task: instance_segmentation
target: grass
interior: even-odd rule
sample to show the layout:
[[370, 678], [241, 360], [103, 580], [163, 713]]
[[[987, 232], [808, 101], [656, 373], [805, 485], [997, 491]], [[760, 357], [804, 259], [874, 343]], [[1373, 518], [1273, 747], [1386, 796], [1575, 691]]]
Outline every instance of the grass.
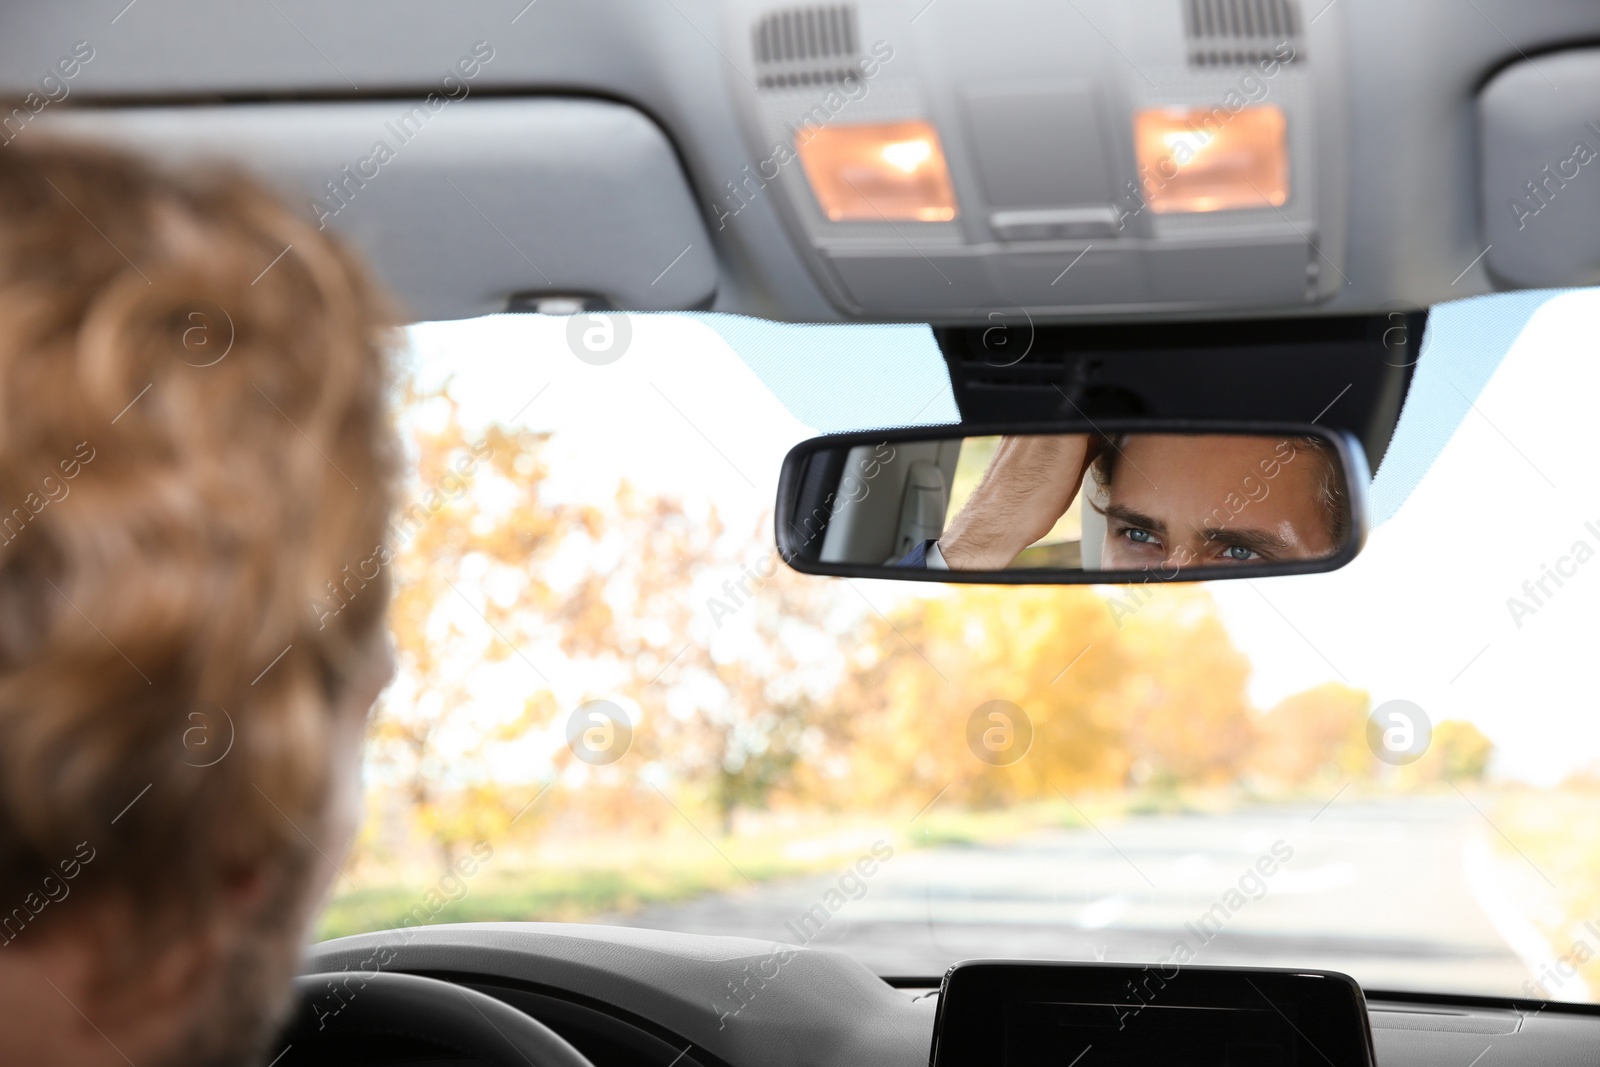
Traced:
[[686, 900], [705, 893], [732, 888], [742, 880], [730, 870], [725, 877], [713, 866], [661, 870], [581, 869], [574, 870], [522, 869], [485, 873], [453, 885], [393, 884], [351, 891], [338, 896], [324, 914], [317, 935], [324, 939], [397, 926], [418, 906], [429, 912], [429, 922], [522, 921], [579, 921], [605, 913], [633, 911], [645, 905]]
[[[975, 846], [999, 843], [1041, 831], [1078, 828], [1086, 825], [1081, 814], [1063, 800], [1033, 802], [1002, 808], [976, 810], [937, 806], [920, 815], [906, 827], [899, 843], [915, 848], [950, 846]], [[1125, 801], [1115, 805], [1119, 814], [1124, 807]], [[1096, 810], [1111, 811], [1103, 805], [1097, 805]]]
[[433, 923], [480, 921], [578, 921], [745, 888], [748, 884], [843, 869], [878, 839], [887, 839], [895, 848], [982, 847], [1045, 831], [1082, 828], [1087, 820], [1115, 819], [1143, 809], [1173, 810], [1169, 797], [1157, 803], [1132, 795], [1079, 800], [1076, 806], [1058, 798], [980, 811], [938, 804], [911, 818], [906, 814], [886, 815], [872, 822], [837, 820], [818, 815], [795, 817], [711, 842], [686, 833], [643, 836], [598, 835], [569, 836], [542, 841], [531, 849], [500, 848], [472, 877], [458, 878], [424, 868], [399, 872], [373, 867], [354, 875], [358, 884], [338, 894], [323, 915], [316, 935], [322, 939], [395, 927], [413, 913]]
[[736, 890], [749, 884], [844, 867], [876, 839], [865, 827], [850, 840], [836, 832], [837, 841], [824, 840], [809, 850], [794, 850], [796, 839], [777, 836], [724, 838], [713, 846], [702, 838], [677, 835], [643, 838], [609, 837], [596, 847], [593, 836], [579, 841], [557, 840], [531, 851], [500, 850], [471, 877], [454, 877], [442, 870], [430, 880], [426, 872], [413, 871], [399, 876], [384, 870], [356, 876], [363, 883], [338, 894], [323, 915], [316, 935], [323, 939], [394, 927], [414, 913], [436, 923], [479, 921], [580, 921], [607, 914], [632, 912], [649, 905], [684, 901], [709, 893]]

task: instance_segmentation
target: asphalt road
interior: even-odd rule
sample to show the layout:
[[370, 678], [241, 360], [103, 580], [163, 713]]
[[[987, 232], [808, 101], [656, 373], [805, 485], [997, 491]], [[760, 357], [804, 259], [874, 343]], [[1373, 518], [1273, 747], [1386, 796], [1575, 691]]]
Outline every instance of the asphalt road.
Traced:
[[[1099, 823], [1095, 828], [1044, 833], [999, 846], [946, 846], [899, 850], [848, 896], [827, 896], [845, 872], [776, 883], [610, 918], [618, 924], [776, 940], [844, 950], [884, 975], [935, 976], [957, 959], [992, 957], [1152, 962], [1185, 942], [1195, 962], [1334, 969], [1355, 975], [1369, 989], [1414, 989], [1517, 994], [1550, 951], [1528, 922], [1532, 879], [1493, 847], [1494, 829], [1465, 800], [1452, 797], [1364, 804], [1337, 802], [1319, 814], [1315, 807], [1259, 809], [1221, 816], [1146, 816]], [[1275, 846], [1284, 859], [1269, 878], [1247, 875]], [[799, 924], [801, 916], [820, 903], [829, 913], [819, 931]], [[1569, 984], [1559, 998], [1589, 1000], [1588, 990]]]

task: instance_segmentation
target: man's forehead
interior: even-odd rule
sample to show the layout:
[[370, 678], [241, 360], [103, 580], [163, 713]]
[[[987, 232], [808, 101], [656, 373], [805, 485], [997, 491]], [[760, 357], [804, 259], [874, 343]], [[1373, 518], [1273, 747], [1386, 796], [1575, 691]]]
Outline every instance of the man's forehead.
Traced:
[[1282, 457], [1295, 454], [1294, 444], [1283, 437], [1239, 434], [1131, 434], [1117, 446], [1124, 456], [1131, 454], [1158, 462], [1180, 461], [1188, 464], [1235, 459], [1254, 467], [1256, 460]]

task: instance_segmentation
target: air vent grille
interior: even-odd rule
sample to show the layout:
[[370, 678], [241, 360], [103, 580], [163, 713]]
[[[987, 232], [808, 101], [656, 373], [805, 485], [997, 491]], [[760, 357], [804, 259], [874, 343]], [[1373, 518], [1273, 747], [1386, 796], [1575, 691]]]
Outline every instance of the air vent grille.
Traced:
[[1301, 34], [1302, 28], [1295, 0], [1183, 0], [1188, 59], [1191, 65], [1201, 67], [1229, 67], [1254, 65], [1265, 60], [1288, 61], [1282, 46], [1288, 45], [1287, 55], [1302, 58]]
[[859, 55], [856, 13], [854, 5], [830, 5], [780, 10], [767, 14], [755, 26], [753, 43], [758, 72], [758, 85], [762, 88], [791, 88], [837, 84], [852, 76], [860, 76], [855, 62]]

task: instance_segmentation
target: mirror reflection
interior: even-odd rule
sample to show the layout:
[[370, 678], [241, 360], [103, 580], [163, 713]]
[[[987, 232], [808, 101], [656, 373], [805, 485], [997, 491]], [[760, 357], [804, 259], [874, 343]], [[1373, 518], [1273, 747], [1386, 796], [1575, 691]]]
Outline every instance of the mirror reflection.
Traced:
[[811, 464], [839, 470], [827, 508], [806, 514], [798, 535], [801, 553], [821, 564], [875, 564], [897, 569], [976, 571], [1039, 570], [1158, 573], [1167, 580], [1190, 568], [1239, 568], [1325, 559], [1337, 554], [1350, 538], [1352, 509], [1345, 486], [1344, 461], [1332, 441], [1316, 436], [1221, 434], [1130, 433], [988, 436], [860, 445], [816, 454]]

